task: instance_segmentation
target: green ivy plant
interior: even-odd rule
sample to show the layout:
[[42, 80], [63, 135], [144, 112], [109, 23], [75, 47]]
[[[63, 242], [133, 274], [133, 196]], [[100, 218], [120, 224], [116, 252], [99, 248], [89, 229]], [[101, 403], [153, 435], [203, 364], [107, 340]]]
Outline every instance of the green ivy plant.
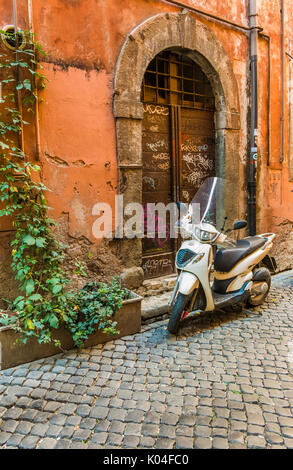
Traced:
[[117, 322], [111, 320], [115, 312], [120, 309], [124, 300], [130, 298], [131, 294], [129, 290], [122, 288], [116, 276], [109, 285], [93, 281], [87, 283], [79, 292], [70, 292], [68, 299], [69, 308], [66, 323], [66, 327], [71, 333], [77, 347], [81, 347], [87, 339], [97, 328], [110, 335], [114, 335], [120, 332], [116, 330]]
[[[11, 244], [12, 267], [21, 294], [9, 304], [10, 314], [1, 314], [0, 324], [10, 326], [20, 334], [20, 338], [24, 343], [30, 338], [36, 337], [40, 343], [47, 343], [53, 339], [52, 332], [62, 325], [70, 331], [77, 346], [81, 347], [86, 338], [94, 331], [94, 327], [102, 328], [106, 333], [116, 334], [115, 325], [110, 318], [116, 309], [120, 307], [124, 298], [128, 297], [128, 291], [122, 289], [116, 279], [108, 286], [88, 286], [80, 292], [68, 291], [67, 286], [69, 282], [62, 267], [64, 258], [64, 246], [55, 239], [52, 230], [56, 224], [48, 215], [49, 208], [46, 201], [45, 192], [50, 190], [40, 181], [40, 166], [29, 161], [19, 144], [23, 126], [28, 125], [23, 119], [23, 112], [33, 113], [37, 98], [36, 87], [41, 88], [45, 86], [45, 76], [40, 72], [41, 66], [36, 58], [46, 54], [30, 33], [26, 33], [25, 48], [14, 53], [0, 54], [0, 71], [2, 75], [3, 93], [1, 100], [0, 125], [0, 217], [12, 217], [15, 228], [15, 236]], [[77, 272], [83, 276], [87, 274], [80, 263]], [[55, 345], [60, 347], [60, 342], [54, 338]], [[18, 98], [21, 93], [21, 107]]]

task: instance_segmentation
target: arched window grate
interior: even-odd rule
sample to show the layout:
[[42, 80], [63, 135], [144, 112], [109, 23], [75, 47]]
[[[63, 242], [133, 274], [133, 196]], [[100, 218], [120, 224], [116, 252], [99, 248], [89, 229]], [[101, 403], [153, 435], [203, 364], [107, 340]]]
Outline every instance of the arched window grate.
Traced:
[[213, 91], [209, 81], [199, 66], [190, 59], [184, 55], [168, 51], [163, 51], [154, 58], [150, 63], [145, 73], [142, 89], [142, 101], [151, 103], [155, 103], [179, 105], [183, 107], [211, 110], [215, 108]]

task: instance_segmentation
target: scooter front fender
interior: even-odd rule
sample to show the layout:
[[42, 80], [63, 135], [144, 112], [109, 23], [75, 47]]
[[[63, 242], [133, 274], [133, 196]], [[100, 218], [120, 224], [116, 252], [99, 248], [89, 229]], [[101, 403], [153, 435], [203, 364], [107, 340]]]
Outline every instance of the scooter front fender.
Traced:
[[205, 255], [197, 262], [192, 263], [184, 268], [184, 271], [180, 274], [190, 274], [196, 277], [196, 278], [202, 286], [205, 296], [206, 300], [206, 304], [205, 311], [213, 311], [215, 307], [211, 288], [209, 280], [209, 267], [211, 260], [211, 246], [208, 244], [201, 246], [201, 254]]
[[178, 289], [180, 293], [184, 295], [188, 295], [192, 293], [194, 289], [199, 287], [199, 281], [196, 275], [192, 273], [183, 271], [185, 272], [181, 272], [181, 273], [178, 280]]

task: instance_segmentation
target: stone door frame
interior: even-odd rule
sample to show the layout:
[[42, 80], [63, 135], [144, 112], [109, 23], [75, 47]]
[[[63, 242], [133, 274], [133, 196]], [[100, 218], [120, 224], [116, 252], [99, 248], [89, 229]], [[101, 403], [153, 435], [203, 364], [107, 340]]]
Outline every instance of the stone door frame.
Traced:
[[[179, 50], [200, 66], [210, 81], [215, 97], [215, 135], [216, 171], [218, 176], [226, 177], [230, 182], [227, 190], [229, 194], [227, 212], [235, 219], [238, 215], [238, 197], [231, 197], [231, 193], [238, 195], [240, 190], [239, 173], [240, 111], [238, 88], [231, 62], [220, 42], [208, 27], [185, 11], [178, 13], [166, 13], [155, 15], [136, 27], [127, 37], [120, 53], [117, 63], [114, 84], [114, 96], [113, 103], [116, 128], [118, 170], [118, 192], [124, 196], [124, 206], [130, 202], [142, 203], [142, 132], [143, 104], [141, 100], [141, 88], [145, 70], [153, 58], [162, 51], [168, 49]], [[142, 244], [141, 239], [124, 239], [121, 244], [121, 254], [123, 265], [127, 268], [136, 266], [140, 268], [142, 257]]]

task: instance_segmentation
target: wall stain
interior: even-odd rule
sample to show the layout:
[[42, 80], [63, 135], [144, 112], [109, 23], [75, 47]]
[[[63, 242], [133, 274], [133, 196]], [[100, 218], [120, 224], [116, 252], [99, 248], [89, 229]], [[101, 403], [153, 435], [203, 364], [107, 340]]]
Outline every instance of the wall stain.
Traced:
[[53, 69], [56, 73], [56, 71], [60, 70], [68, 72], [68, 68], [74, 68], [78, 69], [83, 70], [88, 74], [92, 71], [100, 72], [106, 68], [102, 61], [99, 59], [95, 61], [91, 62], [86, 61], [79, 58], [74, 58], [66, 60], [60, 58], [56, 58], [48, 54], [46, 57], [42, 58], [42, 62], [44, 62], [53, 65]]
[[68, 7], [69, 6], [76, 7], [80, 5], [81, 4], [81, 0], [60, 0], [64, 5]]

